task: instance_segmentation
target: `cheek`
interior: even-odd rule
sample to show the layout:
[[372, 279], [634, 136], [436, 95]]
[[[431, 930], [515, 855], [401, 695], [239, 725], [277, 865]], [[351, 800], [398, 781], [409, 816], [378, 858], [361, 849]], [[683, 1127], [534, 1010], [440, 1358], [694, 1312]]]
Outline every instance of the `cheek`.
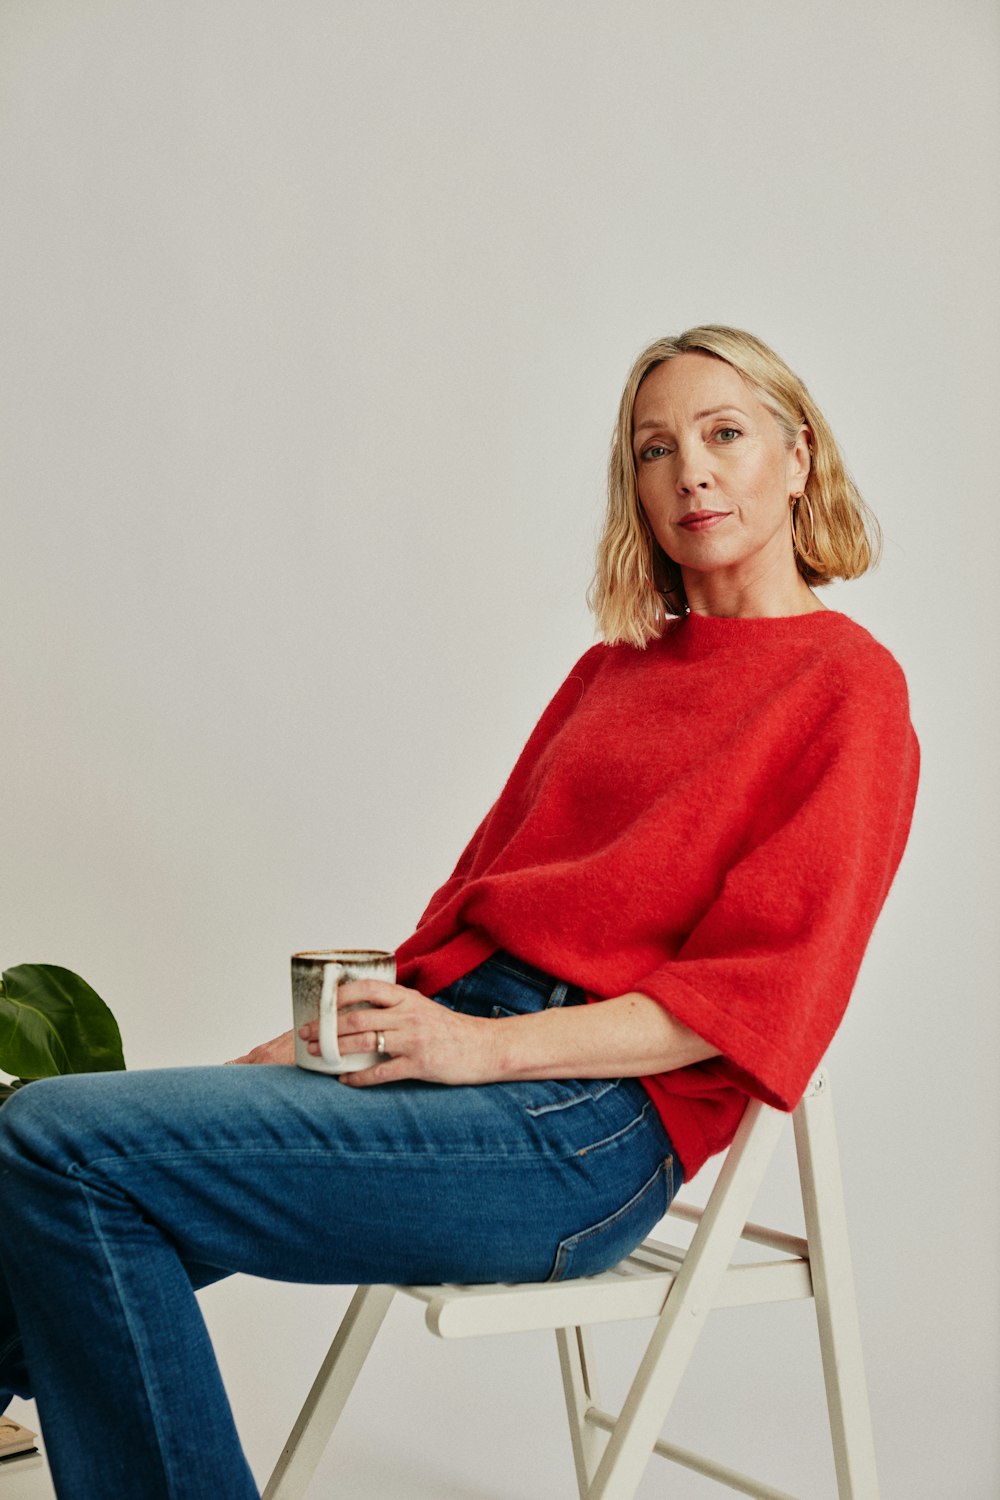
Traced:
[[786, 505], [788, 492], [786, 466], [783, 461], [772, 456], [761, 456], [760, 460], [749, 467], [744, 476], [744, 493], [758, 508], [779, 509]]
[[640, 519], [644, 519], [649, 530], [659, 539], [658, 534], [664, 530], [668, 513], [668, 504], [662, 495], [658, 495], [653, 487], [647, 487], [645, 494], [640, 492], [638, 508]]
[[670, 490], [670, 483], [663, 468], [642, 470], [637, 476], [636, 487], [640, 505], [648, 512], [662, 506]]
[[651, 486], [641, 480], [637, 480], [636, 490], [638, 510], [642, 514], [649, 516], [653, 498]]

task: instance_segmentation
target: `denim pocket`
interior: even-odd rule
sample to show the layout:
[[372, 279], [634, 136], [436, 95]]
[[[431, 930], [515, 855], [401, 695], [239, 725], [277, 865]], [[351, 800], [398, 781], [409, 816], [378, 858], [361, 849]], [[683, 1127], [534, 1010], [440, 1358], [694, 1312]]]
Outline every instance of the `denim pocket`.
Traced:
[[611, 1268], [638, 1246], [653, 1227], [665, 1214], [673, 1196], [674, 1163], [671, 1155], [662, 1161], [649, 1179], [630, 1200], [613, 1214], [565, 1239], [559, 1244], [548, 1281], [553, 1282], [574, 1277], [594, 1275]]
[[578, 1104], [597, 1101], [619, 1085], [620, 1079], [551, 1079], [523, 1085], [525, 1096], [523, 1106], [528, 1115], [534, 1117], [569, 1108]]

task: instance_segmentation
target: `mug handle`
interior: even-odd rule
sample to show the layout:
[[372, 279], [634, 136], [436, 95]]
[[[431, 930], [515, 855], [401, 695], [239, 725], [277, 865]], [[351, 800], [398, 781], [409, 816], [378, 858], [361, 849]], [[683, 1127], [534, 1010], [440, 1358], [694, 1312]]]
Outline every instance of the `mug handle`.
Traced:
[[319, 1007], [319, 1041], [321, 1057], [329, 1064], [339, 1064], [342, 1060], [339, 1048], [337, 997], [339, 986], [345, 976], [345, 969], [335, 961], [323, 964], [323, 976]]

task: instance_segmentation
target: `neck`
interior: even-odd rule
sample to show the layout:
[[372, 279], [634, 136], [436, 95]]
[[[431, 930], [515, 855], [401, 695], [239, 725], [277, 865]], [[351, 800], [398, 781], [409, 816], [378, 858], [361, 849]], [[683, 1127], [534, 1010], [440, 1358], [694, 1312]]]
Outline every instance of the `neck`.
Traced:
[[749, 578], [729, 577], [724, 571], [708, 574], [681, 569], [689, 608], [691, 613], [726, 618], [767, 618], [801, 615], [827, 608], [814, 594], [793, 564], [791, 575], [784, 569], [779, 576], [769, 573]]

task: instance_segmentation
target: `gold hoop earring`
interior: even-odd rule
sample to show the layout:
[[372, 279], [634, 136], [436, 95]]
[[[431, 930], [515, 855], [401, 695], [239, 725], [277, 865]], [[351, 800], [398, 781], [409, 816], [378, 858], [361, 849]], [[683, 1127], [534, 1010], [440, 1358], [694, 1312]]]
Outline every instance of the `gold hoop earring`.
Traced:
[[[789, 498], [792, 537], [794, 550], [800, 556], [807, 557], [813, 553], [815, 545], [815, 521], [810, 499], [804, 491]], [[808, 535], [804, 537], [801, 522], [803, 502], [808, 525]]]

